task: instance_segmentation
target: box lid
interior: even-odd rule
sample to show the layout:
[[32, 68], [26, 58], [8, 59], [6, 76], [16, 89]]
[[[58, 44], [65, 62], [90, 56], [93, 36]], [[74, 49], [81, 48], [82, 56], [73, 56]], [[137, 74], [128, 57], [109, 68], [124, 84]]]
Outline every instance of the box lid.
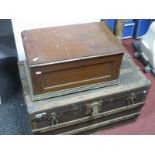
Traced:
[[125, 50], [106, 25], [102, 22], [97, 22], [93, 23], [90, 23], [74, 25], [61, 26], [55, 27], [36, 29], [23, 31], [22, 34], [23, 43], [26, 54], [28, 65], [31, 67], [39, 65], [52, 64], [81, 59], [86, 59], [92, 57], [96, 57], [100, 56], [116, 54], [121, 53]]

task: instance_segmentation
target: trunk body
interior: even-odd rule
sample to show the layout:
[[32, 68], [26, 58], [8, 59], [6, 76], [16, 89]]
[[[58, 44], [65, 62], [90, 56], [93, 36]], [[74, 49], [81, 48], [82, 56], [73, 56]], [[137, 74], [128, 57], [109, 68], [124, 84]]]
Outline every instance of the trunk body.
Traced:
[[140, 113], [140, 108], [144, 105], [146, 96], [150, 85], [150, 81], [146, 79], [139, 69], [132, 61], [129, 55], [126, 53], [123, 59], [123, 62], [121, 66], [120, 77], [120, 84], [112, 86], [98, 88], [86, 91], [53, 98], [37, 101], [32, 102], [27, 84], [27, 80], [24, 76], [24, 67], [21, 63], [19, 66], [20, 68], [21, 78], [23, 76], [22, 80], [24, 92], [25, 100], [27, 106], [33, 133], [36, 134], [89, 134], [94, 132], [99, 131], [115, 124], [116, 125], [122, 122], [128, 122], [126, 121], [137, 117]]

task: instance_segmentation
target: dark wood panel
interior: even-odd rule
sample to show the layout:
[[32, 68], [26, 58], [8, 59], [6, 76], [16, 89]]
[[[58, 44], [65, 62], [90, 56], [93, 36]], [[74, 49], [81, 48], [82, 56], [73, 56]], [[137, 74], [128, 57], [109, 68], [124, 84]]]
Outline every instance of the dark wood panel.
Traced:
[[[31, 68], [32, 76], [32, 82], [34, 85], [34, 95], [38, 94], [56, 91], [73, 88], [86, 85], [103, 82], [111, 80], [118, 78], [119, 74], [119, 70], [121, 63], [122, 58], [123, 54], [118, 54], [120, 55], [109, 56], [98, 58], [91, 59], [80, 61], [53, 65], [49, 65], [40, 67]], [[40, 72], [40, 74], [36, 73]]]
[[44, 89], [48, 89], [48, 87], [57, 87], [57, 85], [71, 85], [75, 83], [76, 82], [81, 83], [89, 81], [93, 78], [93, 80], [101, 79], [103, 80], [104, 78], [111, 77], [112, 68], [113, 64], [113, 62], [109, 62], [102, 64], [98, 64], [91, 66], [93, 65], [83, 67], [81, 68], [73, 68], [66, 70], [51, 72], [44, 74], [43, 73]]

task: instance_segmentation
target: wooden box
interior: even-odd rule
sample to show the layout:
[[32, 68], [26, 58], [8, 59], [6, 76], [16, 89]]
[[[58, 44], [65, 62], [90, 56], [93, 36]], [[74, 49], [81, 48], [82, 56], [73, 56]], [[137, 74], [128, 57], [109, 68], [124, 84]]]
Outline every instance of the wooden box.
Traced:
[[[145, 77], [141, 72], [138, 67], [135, 66], [130, 58], [124, 57], [120, 73], [120, 84], [102, 88], [98, 88], [94, 90], [85, 91], [58, 97], [31, 102], [30, 94], [26, 86], [26, 78], [22, 77], [22, 86], [23, 84], [25, 102], [27, 106], [33, 134], [88, 134], [93, 133], [97, 131], [101, 131], [112, 126], [116, 126], [123, 122], [125, 123], [132, 120], [140, 114], [141, 108], [144, 104], [151, 82], [145, 78]], [[20, 63], [20, 70], [24, 71], [24, 67]]]
[[30, 30], [22, 32], [23, 43], [26, 54], [27, 59], [26, 64], [27, 68], [27, 72], [29, 80], [29, 84], [32, 96], [32, 100], [35, 100], [74, 92], [97, 88], [102, 86], [115, 84], [118, 83], [119, 72], [123, 54], [125, 50], [104, 23], [88, 23], [86, 24], [73, 25], [65, 26], [61, 26], [55, 27]]

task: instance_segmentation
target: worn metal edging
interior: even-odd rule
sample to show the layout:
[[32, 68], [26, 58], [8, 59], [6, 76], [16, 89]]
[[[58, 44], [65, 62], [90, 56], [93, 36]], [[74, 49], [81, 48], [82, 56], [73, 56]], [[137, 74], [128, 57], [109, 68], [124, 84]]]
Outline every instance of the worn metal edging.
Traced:
[[113, 119], [103, 122], [88, 126], [89, 127], [85, 127], [70, 131], [62, 133], [60, 134], [63, 135], [68, 135], [77, 134], [81, 132], [87, 131], [95, 129], [99, 127], [101, 127], [115, 123], [126, 120], [133, 118], [139, 115], [140, 113], [141, 112], [136, 112], [138, 113], [134, 113], [126, 116], [115, 118], [117, 119]]

